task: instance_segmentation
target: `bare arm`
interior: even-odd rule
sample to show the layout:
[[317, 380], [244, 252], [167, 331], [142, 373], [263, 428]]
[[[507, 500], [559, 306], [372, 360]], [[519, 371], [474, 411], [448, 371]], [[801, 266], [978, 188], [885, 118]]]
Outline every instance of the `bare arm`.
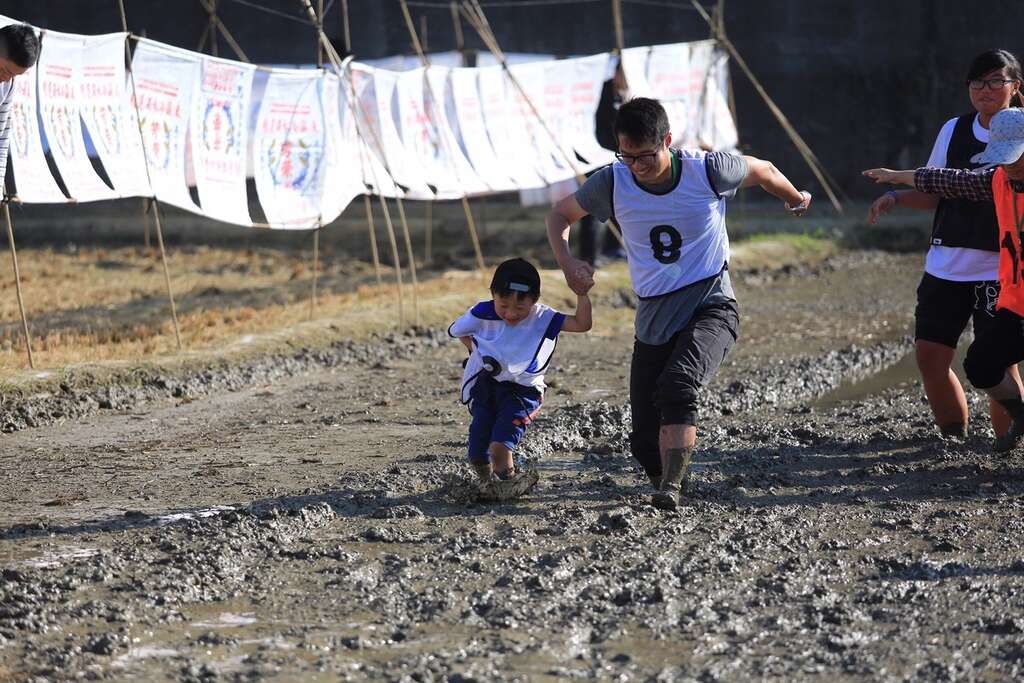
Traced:
[[914, 170], [895, 170], [884, 168], [876, 168], [863, 171], [863, 175], [872, 179], [877, 183], [882, 184], [906, 185], [914, 188]]
[[769, 161], [750, 156], [743, 156], [748, 165], [748, 172], [740, 187], [746, 187], [759, 186], [768, 193], [785, 202], [787, 209], [797, 216], [802, 215], [810, 205], [811, 195], [805, 191], [800, 191]]
[[546, 217], [547, 236], [555, 258], [564, 274], [568, 285], [577, 295], [585, 294], [593, 285], [593, 267], [583, 261], [572, 256], [569, 247], [570, 226], [588, 214], [579, 204], [574, 195], [569, 195], [556, 203]]
[[592, 327], [592, 306], [588, 295], [585, 294], [577, 296], [577, 305], [575, 314], [571, 316], [567, 316], [562, 326], [562, 331], [571, 332], [588, 332]]
[[464, 336], [458, 338], [460, 342], [464, 345], [471, 354], [473, 350], [471, 338], [470, 336]]

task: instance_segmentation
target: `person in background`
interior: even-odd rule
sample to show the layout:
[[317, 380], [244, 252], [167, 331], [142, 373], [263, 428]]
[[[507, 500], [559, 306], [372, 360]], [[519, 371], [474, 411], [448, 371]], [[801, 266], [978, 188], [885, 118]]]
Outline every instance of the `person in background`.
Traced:
[[0, 185], [6, 176], [10, 131], [10, 117], [12, 102], [14, 95], [14, 79], [23, 74], [36, 63], [39, 52], [39, 40], [34, 29], [26, 24], [16, 23], [0, 28]]
[[[591, 265], [600, 266], [610, 261], [625, 258], [625, 251], [612, 229], [597, 221], [592, 215], [588, 214], [579, 221], [579, 257]], [[604, 82], [595, 116], [595, 136], [599, 144], [604, 148], [614, 152], [618, 150], [618, 144], [613, 131], [615, 115], [628, 93], [628, 85], [620, 62], [616, 67], [613, 78]], [[599, 246], [597, 240], [601, 237]]]
[[[935, 211], [931, 241], [917, 295], [915, 314], [915, 354], [927, 398], [942, 437], [965, 438], [969, 415], [965, 392], [951, 367], [958, 341], [969, 320], [973, 320], [975, 338], [996, 324], [996, 303], [1000, 287], [998, 279], [999, 251], [996, 211], [991, 202], [926, 194], [913, 189], [887, 191], [869, 209], [869, 223], [875, 223], [879, 217], [895, 207]], [[965, 85], [974, 110], [946, 122], [939, 132], [926, 166], [938, 168], [974, 169], [979, 166], [970, 159], [981, 152], [989, 141], [989, 127], [993, 116], [1011, 106], [1021, 106], [1021, 68], [1017, 59], [1006, 50], [994, 49], [979, 54], [969, 67]], [[996, 399], [990, 399], [990, 415], [996, 436], [1005, 434], [1010, 425], [1010, 418]], [[1015, 366], [1008, 369], [1013, 380], [1020, 384], [1020, 374]]]

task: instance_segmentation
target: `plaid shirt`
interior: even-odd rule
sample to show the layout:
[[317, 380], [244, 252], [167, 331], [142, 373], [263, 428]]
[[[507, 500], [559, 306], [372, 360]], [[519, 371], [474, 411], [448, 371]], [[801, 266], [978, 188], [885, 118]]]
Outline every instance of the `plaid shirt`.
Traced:
[[918, 191], [931, 194], [937, 194], [949, 198], [961, 198], [976, 201], [993, 201], [992, 179], [997, 167], [992, 167], [975, 171], [944, 168], [917, 168], [914, 173], [914, 186]]

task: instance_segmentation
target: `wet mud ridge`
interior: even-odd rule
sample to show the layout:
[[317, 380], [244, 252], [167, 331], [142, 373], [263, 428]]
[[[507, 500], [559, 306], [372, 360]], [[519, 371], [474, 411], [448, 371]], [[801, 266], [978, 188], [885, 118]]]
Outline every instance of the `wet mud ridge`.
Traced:
[[[787, 331], [777, 315], [762, 326], [752, 312], [745, 343], [707, 390], [700, 441], [682, 508], [666, 513], [648, 506], [649, 486], [627, 454], [629, 413], [623, 392], [629, 336], [566, 339], [544, 410], [523, 444], [522, 455], [542, 476], [529, 496], [506, 504], [480, 504], [468, 492], [462, 446], [467, 417], [456, 401], [459, 351], [427, 335], [403, 337], [361, 359], [208, 398], [138, 405], [5, 436], [0, 482], [0, 568], [0, 680], [379, 680], [383, 681], [815, 679], [949, 680], [1014, 679], [1024, 660], [1024, 560], [1020, 540], [1024, 454], [993, 457], [980, 401], [972, 400], [973, 435], [963, 443], [938, 442], [918, 390], [897, 384], [854, 399], [821, 402], [842, 383], [889, 366], [908, 350], [903, 336], [806, 352], [807, 343], [770, 363], [756, 352]], [[879, 298], [870, 299], [871, 321], [879, 318]]]

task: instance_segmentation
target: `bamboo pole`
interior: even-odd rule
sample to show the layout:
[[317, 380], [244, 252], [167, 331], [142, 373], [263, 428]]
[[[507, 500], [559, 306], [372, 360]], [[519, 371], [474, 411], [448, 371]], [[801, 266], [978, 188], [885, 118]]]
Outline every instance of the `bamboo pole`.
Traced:
[[[474, 218], [466, 194], [463, 190], [461, 201], [467, 221], [467, 226], [469, 230], [476, 257], [478, 268], [482, 277], [486, 279], [487, 273]], [[425, 69], [429, 70], [430, 64], [415, 28], [406, 0], [400, 0], [401, 5], [407, 28], [414, 47]], [[428, 95], [435, 113], [435, 120], [442, 121], [441, 112], [443, 105], [436, 96], [429, 75], [425, 73], [424, 77], [426, 82]], [[456, 180], [461, 184], [457, 166], [454, 162], [455, 157], [454, 152], [446, 135], [439, 131], [439, 137], [445, 152], [452, 161], [452, 167]]]
[[[322, 225], [322, 218], [318, 218], [317, 225], [313, 232], [312, 275], [310, 302], [310, 320], [314, 319], [315, 314], [319, 269], [319, 253], [320, 233]], [[324, 51], [320, 41], [319, 36], [323, 29], [324, 9], [324, 0], [318, 0], [318, 9], [314, 34], [317, 69], [323, 68]]]
[[785, 131], [825, 191], [837, 213], [842, 215], [843, 209], [838, 197], [832, 186], [835, 182], [828, 174], [819, 160], [807, 144], [791, 124], [785, 115], [768, 94], [760, 82], [730, 40], [724, 35], [720, 33], [716, 24], [697, 0], [691, 0], [692, 5], [715, 32], [718, 40], [727, 50], [749, 79], [756, 90]]
[[433, 221], [433, 212], [434, 200], [428, 200], [426, 207], [425, 236], [425, 252], [424, 259], [425, 263], [432, 263], [432, 243]]
[[207, 24], [204, 28], [202, 34], [198, 43], [195, 52], [202, 53], [210, 36], [211, 28], [210, 24]]
[[[394, 228], [386, 201], [381, 193], [378, 196], [387, 227], [396, 269], [399, 297], [399, 319], [400, 325], [404, 325], [404, 293], [400, 260]], [[344, 67], [341, 59], [321, 29], [319, 33], [320, 40], [323, 45], [326, 55], [340, 78]], [[355, 104], [356, 93], [351, 79], [347, 79], [350, 90], [350, 96], [347, 100], [355, 123], [357, 133], [361, 139], [366, 139], [360, 127], [360, 110]], [[309, 0], [299, 0], [306, 10], [316, 26], [316, 14]], [[374, 177], [374, 183], [379, 189], [380, 185], [374, 166], [370, 163], [370, 170]], [[385, 157], [383, 161], [385, 170], [393, 181], [393, 177]], [[370, 135], [379, 143], [374, 132], [371, 127]]]
[[372, 259], [376, 278], [379, 287], [382, 283], [382, 277], [378, 250], [376, 236], [375, 226], [372, 207], [372, 203], [368, 194], [364, 194], [364, 206], [367, 217]]
[[23, 333], [25, 338], [29, 367], [34, 370], [35, 368], [30, 335], [22, 292], [19, 266], [17, 258], [16, 248], [13, 229], [13, 224], [10, 212], [8, 200], [4, 200], [3, 203], [6, 221], [8, 241], [11, 251], [16, 287], [16, 294], [22, 322]]
[[210, 37], [211, 49], [211, 55], [216, 57], [219, 56], [219, 48], [217, 38], [217, 28], [218, 24], [217, 9], [218, 0], [209, 0], [209, 10], [208, 29]]
[[414, 254], [413, 252], [409, 228], [403, 203], [400, 198], [396, 197], [396, 203], [403, 232], [403, 236], [410, 270], [413, 287], [414, 315], [414, 324], [419, 326], [420, 322], [420, 311], [418, 295], [418, 280]]
[[395, 268], [398, 287], [399, 301], [399, 324], [404, 327], [405, 320], [404, 305], [404, 287], [400, 259], [395, 230], [390, 216], [390, 212], [386, 200], [381, 193], [378, 197], [388, 230], [387, 233], [390, 245]]
[[450, 4], [453, 26], [456, 42], [456, 48], [461, 57], [463, 67], [467, 67], [465, 56], [465, 46], [464, 35], [462, 29], [462, 24], [458, 8], [458, 3], [453, 1]]
[[613, 21], [614, 25], [616, 48], [620, 54], [624, 47], [624, 35], [621, 6], [621, 0], [612, 0]]
[[144, 225], [144, 248], [147, 253], [151, 247], [150, 230], [150, 221], [151, 199], [147, 198], [142, 198], [142, 209]]
[[205, 7], [210, 15], [211, 26], [215, 27], [216, 30], [211, 30], [210, 33], [214, 46], [212, 54], [217, 57], [216, 36], [216, 32], [219, 31], [240, 61], [247, 63], [252, 63], [234, 37], [220, 18], [217, 13], [217, 4], [220, 0], [200, 0], [201, 4]]
[[314, 319], [317, 299], [318, 272], [319, 266], [319, 247], [321, 226], [318, 226], [313, 232], [313, 245], [312, 266], [313, 270], [310, 303], [310, 319]]
[[341, 0], [342, 20], [342, 31], [344, 46], [347, 55], [352, 53], [351, 35], [350, 32], [350, 21], [348, 7], [348, 0]]
[[152, 205], [157, 238], [163, 267], [165, 282], [170, 304], [172, 318], [177, 346], [180, 351], [182, 348], [182, 344], [179, 323], [176, 313], [176, 305], [174, 300], [165, 248], [159, 211], [159, 202], [155, 198]]
[[[182, 349], [180, 329], [176, 313], [176, 308], [171, 285], [168, 265], [162, 232], [162, 226], [159, 211], [159, 200], [154, 196], [151, 204], [164, 273], [166, 286], [170, 304], [171, 314], [178, 350]], [[138, 104], [137, 98], [133, 96], [132, 100], [136, 108], [136, 119], [144, 156], [148, 184], [152, 189], [152, 180], [149, 168], [149, 162]], [[137, 91], [131, 61], [131, 54], [128, 42], [128, 36], [125, 37], [125, 45], [126, 67], [131, 81], [133, 94]], [[127, 33], [127, 22], [124, 4], [124, 0], [118, 0], [119, 8], [123, 27]]]

